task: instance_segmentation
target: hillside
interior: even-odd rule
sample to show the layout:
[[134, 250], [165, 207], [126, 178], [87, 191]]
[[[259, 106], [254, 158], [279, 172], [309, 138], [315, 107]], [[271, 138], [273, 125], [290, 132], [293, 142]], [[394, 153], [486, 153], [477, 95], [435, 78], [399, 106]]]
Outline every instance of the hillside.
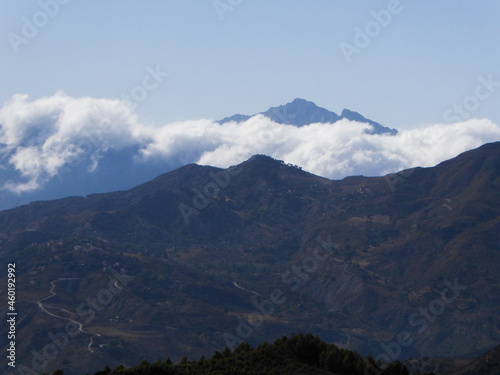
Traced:
[[242, 164], [225, 170], [206, 166], [188, 165], [127, 191], [35, 203], [0, 212], [1, 264], [16, 262], [18, 283], [18, 362], [32, 369], [34, 360], [72, 320], [82, 324], [81, 329], [53, 359], [47, 357], [43, 369], [65, 368], [68, 375], [83, 369], [96, 371], [107, 364], [132, 366], [144, 359], [154, 361], [168, 353], [176, 361], [184, 356], [197, 357], [248, 341], [253, 345], [297, 332], [308, 332], [337, 345], [388, 360], [423, 356], [474, 357], [500, 343], [499, 307], [500, 303], [499, 257], [500, 239], [500, 143], [491, 143], [430, 168], [418, 168], [379, 178], [356, 176], [337, 181], [322, 178], [263, 155], [257, 155]]

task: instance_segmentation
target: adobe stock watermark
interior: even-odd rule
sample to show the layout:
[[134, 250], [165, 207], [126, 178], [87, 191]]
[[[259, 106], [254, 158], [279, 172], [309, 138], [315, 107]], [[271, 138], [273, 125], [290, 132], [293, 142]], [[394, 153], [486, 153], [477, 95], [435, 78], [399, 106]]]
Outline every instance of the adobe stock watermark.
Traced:
[[373, 10], [370, 12], [372, 19], [365, 24], [363, 28], [357, 27], [353, 28], [355, 33], [352, 44], [348, 43], [344, 41], [339, 44], [339, 46], [348, 64], [352, 62], [352, 55], [355, 54], [359, 55], [362, 51], [364, 49], [369, 46], [373, 39], [377, 38], [381, 34], [382, 30], [388, 27], [392, 21], [394, 16], [399, 14], [404, 10], [400, 0], [389, 0], [385, 9], [377, 11]]
[[241, 167], [237, 168], [232, 167], [215, 173], [213, 172], [208, 173], [212, 180], [205, 184], [202, 189], [194, 188], [192, 190], [195, 194], [192, 200], [192, 206], [181, 202], [178, 206], [178, 209], [182, 216], [186, 225], [190, 224], [190, 217], [198, 215], [200, 211], [207, 207], [209, 204], [211, 199], [213, 199], [225, 188], [230, 184], [231, 176], [237, 176], [242, 172]]
[[500, 86], [500, 81], [496, 81], [491, 73], [486, 79], [482, 75], [477, 78], [479, 82], [476, 87], [473, 94], [470, 95], [463, 99], [462, 103], [454, 103], [452, 108], [447, 110], [443, 115], [443, 119], [448, 123], [463, 121], [469, 119], [473, 113], [480, 108], [481, 103], [491, 98], [496, 91]]
[[48, 25], [49, 21], [58, 15], [62, 5], [66, 5], [72, 0], [40, 0], [38, 3], [40, 10], [36, 11], [31, 17], [21, 17], [22, 25], [19, 34], [14, 32], [7, 33], [7, 37], [13, 50], [16, 55], [19, 53], [19, 47], [22, 45], [26, 45], [39, 34], [40, 29], [41, 29]]
[[217, 14], [220, 20], [220, 21], [224, 21], [224, 14], [228, 12], [232, 13], [235, 9], [236, 7], [240, 6], [243, 2], [245, 0], [214, 0], [212, 3]]
[[[446, 305], [453, 303], [467, 287], [459, 284], [455, 277], [453, 284], [447, 280], [443, 281], [446, 287], [442, 289], [439, 298], [432, 299], [426, 307], [419, 306], [418, 311], [413, 313], [409, 316], [408, 322], [411, 327], [417, 328], [416, 334], [420, 334], [427, 330], [430, 323], [434, 322], [439, 315], [443, 314], [446, 309]], [[389, 362], [397, 360], [401, 354], [403, 348], [411, 346], [414, 341], [411, 332], [405, 331], [401, 331], [396, 336], [396, 340], [389, 343], [381, 343], [380, 345], [383, 351], [378, 354], [375, 359], [380, 361]], [[365, 368], [365, 375], [370, 375], [379, 374], [383, 371], [372, 365]]]
[[47, 335], [51, 342], [47, 344], [42, 348], [38, 350], [31, 350], [32, 358], [30, 366], [23, 364], [16, 368], [16, 373], [22, 375], [40, 375], [46, 372], [46, 368], [51, 360], [55, 359], [70, 343], [71, 339], [77, 337], [80, 333], [84, 333], [83, 328], [83, 324], [90, 324], [95, 318], [97, 313], [101, 311], [111, 303], [116, 295], [122, 292], [124, 289], [134, 277], [124, 274], [123, 269], [121, 274], [111, 268], [109, 269], [113, 276], [110, 280], [107, 287], [102, 289], [93, 297], [88, 298], [77, 306], [75, 314], [82, 319], [83, 323], [78, 323], [77, 321], [67, 318], [60, 318], [68, 321], [63, 330], [54, 334], [50, 331]]
[[[286, 300], [285, 293], [279, 288], [275, 288], [270, 293], [268, 299], [257, 300], [257, 295], [253, 298], [252, 302], [256, 309], [253, 313], [248, 314], [246, 320], [239, 316], [237, 318], [238, 324], [235, 335], [226, 331], [223, 336], [226, 346], [233, 350], [240, 344], [249, 338], [254, 332], [258, 328], [263, 324], [265, 318], [272, 316], [278, 306], [281, 306]], [[300, 287], [330, 258], [334, 255], [334, 249], [340, 249], [340, 244], [331, 242], [331, 236], [329, 236], [325, 242], [320, 237], [316, 240], [319, 244], [314, 250], [312, 255], [304, 258], [299, 265], [295, 264], [288, 270], [282, 274], [282, 282], [289, 286], [290, 291], [295, 291]]]

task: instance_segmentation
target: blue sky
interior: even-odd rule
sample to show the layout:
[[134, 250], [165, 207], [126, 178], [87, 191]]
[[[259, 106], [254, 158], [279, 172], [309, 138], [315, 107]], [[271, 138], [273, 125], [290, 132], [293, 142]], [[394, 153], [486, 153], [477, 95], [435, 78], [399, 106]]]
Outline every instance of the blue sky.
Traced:
[[[35, 200], [127, 189], [188, 163], [226, 167], [243, 162], [255, 154], [265, 154], [328, 178], [340, 179], [350, 175], [381, 176], [415, 166], [430, 167], [483, 144], [500, 140], [500, 1], [473, 2], [462, 0], [309, 1], [205, 0], [181, 1], [75, 0], [35, 0], [16, 2], [0, 0], [3, 11], [0, 15], [0, 209]], [[395, 136], [378, 136], [367, 134], [366, 124], [345, 121], [296, 127], [256, 116], [244, 122], [220, 124], [214, 121], [238, 113], [251, 115], [291, 101], [298, 96], [339, 114], [345, 107], [400, 132]]]
[[[137, 104], [136, 112], [143, 122], [157, 124], [200, 118], [219, 119], [234, 113], [253, 114], [301, 97], [338, 113], [344, 108], [352, 109], [387, 126], [404, 129], [443, 122], [445, 113], [474, 93], [481, 77], [500, 82], [500, 1], [419, 1], [401, 0], [398, 5], [393, 1], [276, 1], [222, 0], [215, 4], [232, 8], [219, 17], [212, 0], [176, 1], [80, 0], [62, 1], [58, 10], [44, 20], [42, 3], [50, 4], [56, 0], [14, 2], [1, 0], [3, 12], [0, 16], [0, 102], [5, 102], [15, 94], [27, 94], [31, 100], [51, 95], [62, 89], [70, 97], [121, 98], [142, 83], [149, 67], [169, 74]], [[479, 102], [466, 116], [489, 119], [500, 125], [500, 87], [486, 99]], [[341, 43], [355, 44], [356, 28], [373, 34], [373, 38], [348, 62], [340, 47]], [[13, 49], [12, 33], [22, 37], [24, 17], [31, 22], [45, 23], [32, 38]], [[386, 25], [377, 27], [373, 12], [389, 11], [397, 8]]]

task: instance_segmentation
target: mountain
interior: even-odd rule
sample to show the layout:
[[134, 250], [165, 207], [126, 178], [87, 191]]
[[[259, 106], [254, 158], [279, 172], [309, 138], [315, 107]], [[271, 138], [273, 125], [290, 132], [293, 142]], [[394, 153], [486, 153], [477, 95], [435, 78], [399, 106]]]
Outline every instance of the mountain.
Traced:
[[[19, 366], [68, 369], [65, 374], [81, 373], [119, 364], [132, 366], [144, 359], [154, 361], [167, 355], [177, 361], [185, 355], [196, 358], [248, 340], [253, 345], [297, 332], [312, 333], [322, 339], [379, 359], [403, 359], [411, 357], [475, 357], [500, 343], [500, 251], [500, 141], [471, 150], [431, 168], [416, 168], [383, 177], [352, 176], [341, 180], [328, 180], [264, 155], [256, 155], [241, 164], [225, 169], [189, 164], [130, 190], [40, 202], [0, 212], [0, 259], [4, 265], [16, 262], [17, 353]], [[7, 325], [2, 325], [0, 334], [7, 336]]]
[[[198, 160], [204, 154], [225, 146], [224, 141], [219, 140], [209, 144], [186, 137], [171, 139], [172, 144], [180, 143], [175, 151], [168, 152], [168, 145], [159, 146], [165, 153], [159, 152], [156, 156], [145, 157], [143, 151], [148, 148], [147, 143], [154, 140], [136, 139], [125, 146], [121, 140], [122, 134], [109, 134], [108, 130], [92, 127], [91, 123], [87, 124], [86, 132], [82, 131], [73, 139], [69, 138], [57, 147], [44, 146], [50, 123], [43, 122], [35, 125], [25, 140], [14, 149], [1, 145], [8, 140], [0, 139], [0, 209], [7, 209], [34, 201], [55, 199], [71, 195], [83, 195], [128, 189], [150, 180], [162, 173], [174, 170], [190, 162]], [[353, 112], [345, 110], [341, 116], [301, 99], [296, 99], [292, 103], [267, 110], [263, 114], [280, 123], [289, 123], [299, 126], [315, 122], [334, 122], [344, 118], [371, 124], [374, 129], [366, 132], [377, 134], [396, 134], [395, 130], [386, 128]], [[35, 172], [25, 173], [20, 165], [11, 164], [17, 152], [24, 153], [28, 148], [37, 155], [44, 150], [54, 150], [50, 156], [40, 157], [42, 164], [37, 167]], [[78, 155], [65, 161], [59, 168], [43, 167], [44, 163], [49, 164], [48, 160], [59, 160], [56, 164], [67, 158], [61, 150], [60, 155], [55, 151], [57, 148], [81, 151]], [[15, 192], [5, 188], [13, 184], [39, 185], [36, 189], [20, 192]], [[229, 118], [234, 121], [244, 121], [250, 116], [236, 115]], [[24, 164], [31, 165], [38, 156], [34, 156]], [[0, 138], [2, 137], [2, 124], [0, 124]], [[125, 124], [123, 132], [127, 132]], [[36, 178], [30, 177], [34, 174]]]
[[[276, 107], [270, 107], [267, 111], [259, 113], [269, 118], [273, 121], [280, 124], [286, 124], [298, 126], [308, 125], [314, 123], [334, 123], [340, 120], [345, 119], [358, 122], [371, 124], [373, 129], [367, 132], [370, 134], [382, 134], [386, 133], [392, 135], [397, 134], [397, 130], [385, 127], [371, 120], [367, 119], [358, 113], [345, 109], [340, 116], [335, 113], [323, 108], [319, 107], [314, 103], [300, 98], [296, 98], [292, 102]], [[256, 115], [249, 116], [245, 115], [237, 114], [230, 117], [226, 117], [218, 122], [221, 124], [232, 121], [239, 122], [243, 122]]]

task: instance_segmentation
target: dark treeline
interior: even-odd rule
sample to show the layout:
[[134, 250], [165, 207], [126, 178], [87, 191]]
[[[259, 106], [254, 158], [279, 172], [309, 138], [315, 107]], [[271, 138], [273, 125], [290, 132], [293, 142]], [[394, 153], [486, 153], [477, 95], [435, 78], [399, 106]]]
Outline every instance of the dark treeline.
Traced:
[[[222, 352], [217, 351], [208, 359], [203, 356], [198, 361], [189, 361], [184, 357], [179, 363], [175, 364], [168, 358], [164, 361], [159, 360], [153, 363], [143, 360], [138, 367], [126, 369], [122, 366], [112, 369], [108, 367], [92, 375], [176, 375], [219, 374], [243, 375], [272, 374], [281, 375], [285, 374], [294, 375], [330, 374], [349, 375], [409, 375], [409, 369], [398, 361], [387, 363], [383, 365], [369, 356], [364, 358], [358, 353], [329, 344], [312, 335], [297, 334], [289, 338], [284, 337], [271, 344], [264, 342], [254, 349], [247, 343], [242, 343], [233, 351], [226, 347]], [[58, 370], [52, 375], [62, 375], [64, 371]], [[431, 372], [421, 375], [433, 375]]]

